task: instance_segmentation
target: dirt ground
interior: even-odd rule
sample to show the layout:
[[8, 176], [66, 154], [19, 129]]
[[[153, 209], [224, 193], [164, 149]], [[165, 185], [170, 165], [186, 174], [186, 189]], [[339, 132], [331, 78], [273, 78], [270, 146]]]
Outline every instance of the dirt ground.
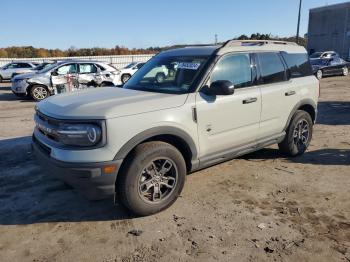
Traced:
[[[321, 81], [322, 90], [318, 120], [310, 148], [303, 156], [291, 159], [283, 158], [274, 146], [188, 176], [182, 195], [174, 205], [160, 214], [142, 218], [134, 218], [121, 206], [113, 206], [112, 199], [91, 203], [59, 181], [47, 177], [37, 165], [31, 154], [29, 145], [33, 122], [34, 102], [17, 99], [9, 90], [8, 84], [0, 85], [0, 261], [192, 261], [350, 261], [350, 77], [332, 77]], [[130, 234], [139, 229], [139, 234]]]

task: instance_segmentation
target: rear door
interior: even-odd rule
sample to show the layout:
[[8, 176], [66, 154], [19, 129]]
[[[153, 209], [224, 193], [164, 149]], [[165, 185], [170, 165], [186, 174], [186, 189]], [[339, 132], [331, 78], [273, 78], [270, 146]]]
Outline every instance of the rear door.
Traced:
[[95, 86], [99, 85], [101, 81], [101, 77], [98, 78], [98, 71], [99, 71], [94, 63], [80, 63], [78, 64], [79, 70], [78, 80], [80, 88], [86, 87], [89, 86]]
[[262, 105], [259, 134], [258, 139], [261, 140], [272, 138], [281, 134], [287, 122], [288, 118], [294, 107], [299, 102], [299, 84], [288, 78], [286, 66], [280, 53], [276, 52], [266, 52], [261, 53], [256, 53], [260, 87], [262, 98]]

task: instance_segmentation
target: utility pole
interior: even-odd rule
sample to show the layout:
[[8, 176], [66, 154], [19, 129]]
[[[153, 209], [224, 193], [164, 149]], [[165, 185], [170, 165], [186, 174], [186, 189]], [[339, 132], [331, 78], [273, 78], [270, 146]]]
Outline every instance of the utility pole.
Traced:
[[215, 34], [215, 45], [219, 44], [218, 43], [218, 36], [219, 35]]
[[300, 26], [301, 12], [302, 0], [300, 0], [299, 5], [298, 21], [297, 28], [296, 42], [298, 45], [299, 41], [299, 36]]

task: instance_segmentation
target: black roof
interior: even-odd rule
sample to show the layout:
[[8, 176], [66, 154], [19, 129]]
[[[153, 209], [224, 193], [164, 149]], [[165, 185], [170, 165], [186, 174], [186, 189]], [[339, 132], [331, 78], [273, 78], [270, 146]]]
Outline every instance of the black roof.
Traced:
[[189, 47], [173, 49], [161, 52], [158, 56], [209, 56], [213, 54], [216, 50], [220, 48], [220, 46], [191, 46], [193, 47]]

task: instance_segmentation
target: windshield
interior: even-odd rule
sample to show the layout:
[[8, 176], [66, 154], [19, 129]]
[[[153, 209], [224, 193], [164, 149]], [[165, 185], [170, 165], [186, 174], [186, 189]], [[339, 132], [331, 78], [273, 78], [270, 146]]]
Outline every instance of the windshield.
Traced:
[[134, 63], [131, 63], [125, 67], [124, 68], [124, 69], [128, 69], [131, 68], [137, 64], [138, 63], [132, 62]]
[[310, 54], [310, 58], [320, 58], [322, 54], [321, 52], [318, 52], [314, 53], [311, 55]]
[[173, 56], [169, 57], [156, 57], [152, 59], [138, 70], [134, 75], [124, 86], [124, 88], [144, 91], [175, 94], [179, 94], [188, 93], [192, 84], [208, 59], [208, 56], [190, 57], [192, 56]]
[[45, 68], [50, 65], [52, 64], [50, 63], [43, 63], [39, 65], [34, 68], [35, 71], [39, 71]]
[[38, 73], [44, 73], [48, 72], [59, 65], [61, 63], [52, 63], [54, 64], [50, 64], [43, 68], [42, 70], [38, 71]]

